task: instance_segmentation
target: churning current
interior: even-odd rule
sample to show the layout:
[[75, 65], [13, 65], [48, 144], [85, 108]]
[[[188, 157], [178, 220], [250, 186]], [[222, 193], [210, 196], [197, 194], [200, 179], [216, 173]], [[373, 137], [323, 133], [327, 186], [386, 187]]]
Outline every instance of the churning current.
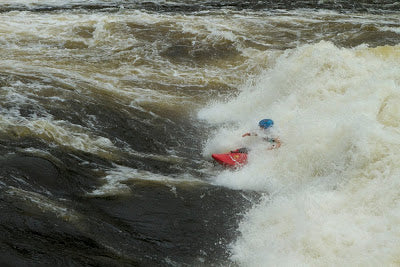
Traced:
[[[396, 1], [291, 1], [151, 1], [5, 0], [0, 3], [0, 215], [0, 263], [15, 266], [87, 266], [342, 266], [357, 265], [390, 266], [399, 264], [400, 176], [400, 7]], [[258, 121], [268, 117], [275, 121], [274, 130], [283, 143], [279, 149], [267, 150], [256, 137], [242, 138], [243, 133], [256, 129]], [[229, 151], [244, 146], [251, 147], [246, 165], [239, 169], [226, 169], [212, 162], [211, 154]]]

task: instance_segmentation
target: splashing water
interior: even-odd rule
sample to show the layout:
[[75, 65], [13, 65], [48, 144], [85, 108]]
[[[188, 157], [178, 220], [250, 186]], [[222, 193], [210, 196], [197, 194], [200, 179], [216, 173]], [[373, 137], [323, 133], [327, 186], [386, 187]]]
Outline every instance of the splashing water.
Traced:
[[[306, 265], [319, 266], [328, 264], [343, 265], [394, 264], [399, 263], [400, 205], [399, 199], [400, 185], [400, 153], [399, 109], [397, 104], [400, 97], [399, 59], [400, 55], [398, 46], [370, 48], [363, 46], [351, 49], [339, 48], [328, 42], [322, 42], [312, 45], [306, 45], [286, 52], [251, 85], [243, 86], [238, 96], [224, 103], [216, 103], [202, 110], [198, 116], [212, 123], [225, 125], [205, 146], [204, 155], [233, 146], [245, 144], [239, 134], [247, 131], [260, 119], [265, 117], [274, 118], [284, 145], [278, 150], [268, 151], [260, 144], [250, 152], [249, 164], [238, 172], [224, 171], [214, 179], [216, 183], [237, 189], [259, 190], [266, 193], [265, 198], [248, 212], [240, 227], [241, 235], [231, 247], [232, 259], [243, 266], [278, 265]], [[226, 127], [230, 122], [234, 128]]]

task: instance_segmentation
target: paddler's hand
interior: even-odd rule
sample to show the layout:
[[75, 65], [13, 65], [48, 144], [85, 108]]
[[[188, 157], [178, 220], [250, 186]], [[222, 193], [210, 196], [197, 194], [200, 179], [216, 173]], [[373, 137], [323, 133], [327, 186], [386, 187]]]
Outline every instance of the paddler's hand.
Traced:
[[251, 134], [250, 133], [246, 133], [242, 135], [242, 137], [251, 136]]

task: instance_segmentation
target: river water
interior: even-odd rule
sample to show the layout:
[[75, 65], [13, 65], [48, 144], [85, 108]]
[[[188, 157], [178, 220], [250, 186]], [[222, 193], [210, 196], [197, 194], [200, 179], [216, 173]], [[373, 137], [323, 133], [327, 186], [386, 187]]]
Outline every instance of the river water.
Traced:
[[[400, 261], [400, 85], [400, 5], [395, 1], [270, 1], [157, 1], [3, 0], [0, 4], [0, 202], [2, 213], [0, 220], [0, 263], [15, 266], [66, 266], [309, 266], [398, 265]], [[275, 120], [274, 134], [280, 135], [282, 146], [276, 150], [266, 150], [256, 137], [241, 138], [242, 134], [256, 128], [257, 122], [265, 117]], [[239, 170], [227, 170], [213, 164], [210, 155], [244, 146], [251, 147], [248, 164]]]

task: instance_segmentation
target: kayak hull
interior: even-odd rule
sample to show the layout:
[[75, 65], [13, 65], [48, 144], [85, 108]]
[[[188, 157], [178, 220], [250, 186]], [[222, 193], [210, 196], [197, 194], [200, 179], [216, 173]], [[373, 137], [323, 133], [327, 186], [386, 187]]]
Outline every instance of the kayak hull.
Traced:
[[234, 151], [233, 151], [229, 153], [219, 154], [212, 154], [212, 158], [218, 163], [224, 166], [233, 167], [239, 167], [247, 163], [247, 153], [238, 153]]

